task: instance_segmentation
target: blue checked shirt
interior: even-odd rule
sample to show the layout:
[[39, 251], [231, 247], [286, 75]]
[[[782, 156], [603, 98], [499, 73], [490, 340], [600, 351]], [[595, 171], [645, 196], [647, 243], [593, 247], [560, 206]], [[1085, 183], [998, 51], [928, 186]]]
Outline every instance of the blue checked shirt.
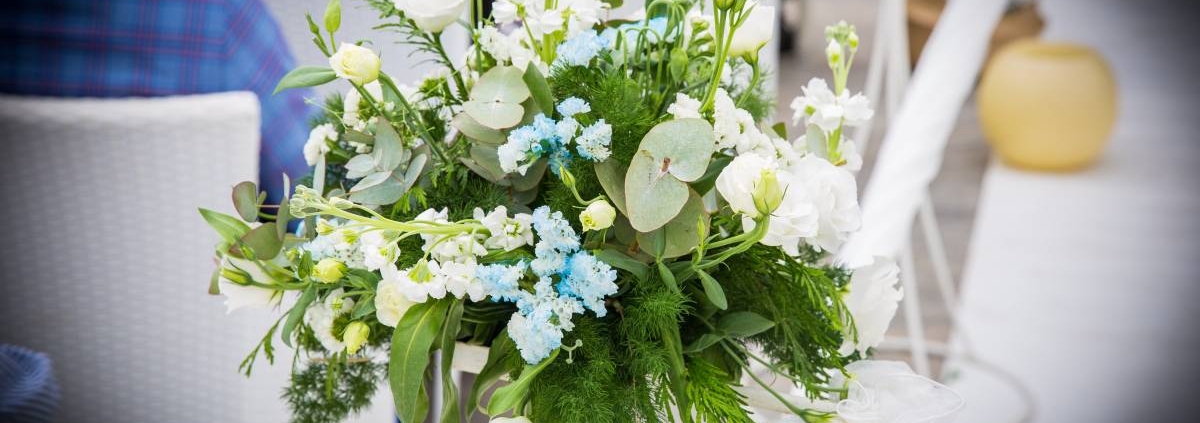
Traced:
[[282, 192], [282, 173], [288, 174], [294, 182], [309, 173], [302, 152], [312, 111], [303, 99], [312, 91], [288, 90], [272, 96], [272, 91], [279, 79], [295, 65], [280, 30], [260, 0], [4, 0], [0, 14], [0, 93], [68, 97], [107, 97], [160, 96], [246, 90], [256, 92], [261, 104], [261, 125], [260, 183], [272, 202]]

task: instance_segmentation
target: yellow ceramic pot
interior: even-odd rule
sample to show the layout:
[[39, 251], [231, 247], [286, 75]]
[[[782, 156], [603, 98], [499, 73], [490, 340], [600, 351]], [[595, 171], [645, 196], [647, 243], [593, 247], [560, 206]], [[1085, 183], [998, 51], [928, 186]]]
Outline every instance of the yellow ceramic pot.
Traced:
[[1116, 90], [1112, 72], [1102, 57], [1092, 49], [1079, 45], [1044, 42], [1030, 39], [1016, 42], [1000, 50], [987, 66], [978, 90], [978, 107], [985, 136], [1004, 162], [1019, 167], [1041, 170], [1059, 171], [1074, 170], [1090, 165], [1100, 156], [1107, 142], [1116, 115]]

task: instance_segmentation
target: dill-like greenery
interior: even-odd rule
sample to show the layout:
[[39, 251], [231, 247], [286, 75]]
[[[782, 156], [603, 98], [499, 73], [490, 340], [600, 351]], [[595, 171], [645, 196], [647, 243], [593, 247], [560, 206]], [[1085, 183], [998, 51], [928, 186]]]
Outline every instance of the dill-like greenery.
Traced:
[[636, 82], [617, 72], [605, 72], [599, 68], [567, 67], [556, 69], [552, 75], [552, 87], [556, 98], [578, 97], [589, 102], [593, 115], [603, 119], [612, 126], [611, 159], [623, 164], [628, 164], [645, 134], [657, 123], [658, 111], [648, 105], [641, 87]]
[[283, 396], [292, 411], [292, 423], [337, 423], [368, 406], [379, 385], [387, 366], [367, 360], [333, 365], [337, 368], [330, 384], [329, 374], [330, 366], [329, 362], [314, 362], [293, 375], [291, 384], [284, 389]]
[[746, 404], [743, 396], [733, 389], [737, 381], [718, 367], [700, 358], [689, 360], [687, 364], [689, 378], [687, 390], [689, 398], [696, 410], [696, 423], [751, 423], [752, 421], [744, 408]]
[[777, 248], [756, 245], [744, 253], [730, 258], [721, 272], [713, 274], [722, 284], [732, 311], [752, 311], [776, 323], [773, 328], [750, 338], [762, 347], [764, 353], [783, 370], [803, 383], [810, 393], [817, 393], [817, 387], [827, 383], [831, 372], [843, 369], [847, 361], [838, 353], [843, 337], [841, 332], [846, 311], [840, 297], [840, 287], [820, 269], [809, 266]]

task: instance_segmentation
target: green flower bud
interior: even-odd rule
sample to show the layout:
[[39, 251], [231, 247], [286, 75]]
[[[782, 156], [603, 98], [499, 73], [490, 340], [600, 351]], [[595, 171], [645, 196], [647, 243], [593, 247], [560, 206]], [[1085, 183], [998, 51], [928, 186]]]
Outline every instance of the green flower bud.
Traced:
[[363, 321], [354, 321], [347, 325], [343, 334], [343, 341], [346, 346], [346, 351], [350, 354], [356, 354], [366, 342], [370, 334], [370, 329]]
[[715, 8], [722, 10], [729, 10], [734, 6], [735, 0], [714, 0], [714, 4]]
[[323, 258], [314, 266], [312, 276], [318, 281], [326, 283], [334, 283], [341, 279], [344, 275], [346, 268], [345, 264], [338, 260], [333, 258]]
[[769, 215], [779, 207], [782, 201], [784, 194], [783, 190], [778, 180], [775, 170], [768, 168], [764, 168], [754, 186], [752, 196], [756, 210], [762, 215]]

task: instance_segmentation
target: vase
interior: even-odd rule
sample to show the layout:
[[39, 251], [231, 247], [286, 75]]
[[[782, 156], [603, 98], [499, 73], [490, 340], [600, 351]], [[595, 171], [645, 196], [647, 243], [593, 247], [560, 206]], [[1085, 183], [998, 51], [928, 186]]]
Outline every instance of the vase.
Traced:
[[1114, 79], [1107, 63], [1096, 51], [1081, 45], [1045, 42], [1031, 39], [1016, 42], [1000, 50], [987, 67], [980, 83], [977, 96], [978, 108], [985, 137], [1006, 164], [1029, 169], [1053, 171], [1070, 171], [1088, 166], [1100, 157], [1112, 128], [1116, 113], [1116, 92]]

